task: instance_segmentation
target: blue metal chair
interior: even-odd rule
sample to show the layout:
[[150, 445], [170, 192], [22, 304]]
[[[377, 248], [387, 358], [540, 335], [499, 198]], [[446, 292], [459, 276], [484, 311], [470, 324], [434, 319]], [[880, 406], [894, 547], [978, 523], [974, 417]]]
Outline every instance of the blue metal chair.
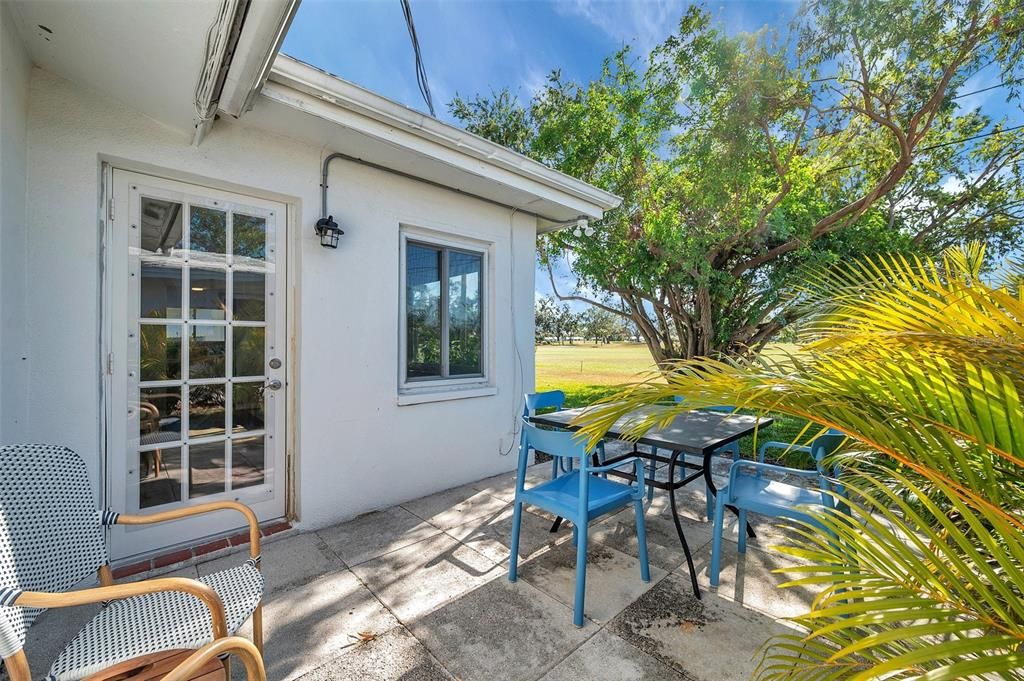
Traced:
[[[524, 420], [523, 425], [517, 474], [508, 580], [515, 582], [517, 577], [522, 506], [528, 503], [573, 522], [573, 537], [577, 551], [574, 623], [577, 627], [583, 627], [588, 535], [588, 525], [591, 520], [622, 508], [632, 503], [635, 513], [641, 575], [643, 582], [650, 581], [643, 507], [644, 473], [642, 462], [637, 458], [626, 459], [610, 466], [594, 466], [590, 461], [595, 449], [589, 449], [571, 432], [542, 430]], [[548, 453], [555, 458], [566, 458], [578, 463], [578, 469], [529, 488], [524, 487], [529, 448]], [[608, 480], [598, 474], [629, 464], [633, 464], [636, 477], [636, 486]]]
[[[534, 415], [541, 409], [552, 408], [557, 411], [562, 409], [566, 398], [565, 393], [560, 390], [542, 392], [526, 394], [523, 414], [524, 420]], [[564, 473], [572, 472], [572, 460], [561, 462], [558, 457], [552, 456], [552, 479], [557, 478], [561, 466]]]
[[[560, 390], [542, 392], [526, 394], [523, 414], [524, 420], [534, 415], [541, 409], [552, 408], [557, 411], [563, 408], [566, 397], [564, 392]], [[561, 460], [557, 457], [552, 456], [552, 479], [557, 478], [561, 472], [568, 473], [573, 471], [573, 461], [569, 459]], [[605, 459], [604, 443], [602, 440], [597, 447], [597, 456], [602, 465]]]
[[[839, 431], [830, 429], [827, 433], [815, 438], [809, 446], [797, 446], [786, 443], [772, 441], [764, 443], [760, 449], [757, 461], [737, 461], [731, 465], [728, 485], [718, 490], [715, 506], [711, 561], [709, 569], [710, 584], [715, 587], [719, 585], [720, 558], [726, 506], [734, 506], [738, 511], [738, 550], [742, 555], [746, 549], [747, 511], [773, 517], [784, 517], [809, 522], [813, 519], [799, 507], [813, 505], [837, 508], [833, 494], [845, 496], [841, 486], [833, 485], [828, 476], [836, 477], [838, 470], [826, 471], [822, 460], [838, 448], [846, 436]], [[816, 470], [806, 470], [765, 463], [765, 453], [769, 448], [805, 452], [812, 455], [816, 463]], [[816, 478], [820, 487], [816, 490], [771, 479], [764, 476], [766, 472], [785, 473], [806, 478]], [[848, 512], [846, 505], [840, 502], [839, 509]]]

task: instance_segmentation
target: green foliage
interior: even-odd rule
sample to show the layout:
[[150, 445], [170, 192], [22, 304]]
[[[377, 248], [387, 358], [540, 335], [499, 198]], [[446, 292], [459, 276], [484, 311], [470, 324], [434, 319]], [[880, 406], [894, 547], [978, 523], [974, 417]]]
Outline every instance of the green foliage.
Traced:
[[[791, 41], [767, 31], [731, 36], [711, 25], [706, 12], [692, 7], [682, 16], [678, 30], [643, 62], [626, 47], [607, 59], [597, 80], [584, 84], [567, 81], [557, 70], [526, 107], [505, 92], [452, 103], [452, 112], [474, 132], [511, 144], [543, 162], [623, 196], [623, 205], [600, 222], [593, 237], [558, 230], [542, 240], [540, 258], [546, 265], [566, 256], [580, 287], [562, 297], [586, 301], [634, 322], [656, 361], [695, 356], [735, 356], [759, 349], [802, 314], [794, 288], [804, 270], [831, 266], [880, 251], [934, 256], [950, 245], [982, 238], [999, 254], [1024, 239], [1024, 129], [973, 140], [1005, 123], [957, 106], [973, 75], [993, 63], [1000, 64], [1008, 95], [1015, 98], [1024, 69], [1021, 8], [1008, 0], [918, 0], [910, 2], [823, 0], [809, 4], [794, 26]], [[603, 291], [609, 298], [587, 299], [579, 290]]]
[[[849, 494], [853, 514], [810, 508], [815, 524], [799, 524], [798, 540], [780, 550], [808, 562], [788, 586], [821, 589], [809, 612], [792, 619], [805, 631], [776, 638], [766, 647], [758, 679], [1024, 679], [1024, 314], [1024, 268], [1010, 262], [994, 282], [985, 281], [985, 246], [974, 243], [934, 261], [891, 255], [817, 270], [803, 287], [804, 345], [789, 358], [764, 357], [748, 360], [689, 359], [613, 397], [581, 418], [584, 435], [596, 442], [614, 421], [641, 406], [661, 405], [629, 430], [631, 438], [687, 409], [723, 403], [807, 419], [812, 424], [793, 440], [805, 440], [825, 428], [836, 428], [849, 435], [847, 445], [835, 456], [844, 471], [840, 481]], [[673, 395], [685, 395], [683, 404], [667, 404]]]

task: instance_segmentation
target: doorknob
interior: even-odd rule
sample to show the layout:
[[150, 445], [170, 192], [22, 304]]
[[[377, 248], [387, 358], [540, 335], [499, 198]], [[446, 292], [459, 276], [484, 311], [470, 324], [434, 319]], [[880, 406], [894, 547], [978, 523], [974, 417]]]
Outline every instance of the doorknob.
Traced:
[[281, 381], [277, 379], [273, 379], [267, 383], [266, 387], [271, 390], [275, 391], [280, 389], [283, 385]]

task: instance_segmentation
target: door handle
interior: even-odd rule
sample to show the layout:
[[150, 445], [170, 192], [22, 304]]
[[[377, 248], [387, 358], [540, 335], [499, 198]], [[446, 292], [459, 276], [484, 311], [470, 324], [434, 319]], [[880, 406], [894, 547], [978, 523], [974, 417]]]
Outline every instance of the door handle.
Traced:
[[274, 391], [281, 389], [283, 385], [281, 380], [274, 379], [269, 381], [266, 385], [267, 388]]

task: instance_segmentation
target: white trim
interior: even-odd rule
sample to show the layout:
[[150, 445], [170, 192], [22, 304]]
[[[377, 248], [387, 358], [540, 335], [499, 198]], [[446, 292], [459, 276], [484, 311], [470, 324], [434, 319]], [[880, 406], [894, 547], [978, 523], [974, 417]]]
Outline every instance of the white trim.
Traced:
[[399, 394], [397, 400], [398, 406], [403, 406], [444, 401], [491, 396], [498, 394], [497, 387], [493, 386], [484, 386], [486, 387], [464, 388], [460, 389], [450, 388], [442, 390], [427, 391]]
[[[591, 218], [600, 219], [606, 211], [621, 205], [621, 198], [542, 164], [500, 145], [416, 111], [284, 54], [279, 54], [275, 60], [263, 94], [283, 103], [289, 103], [289, 97], [272, 85], [284, 86], [294, 93], [302, 93], [331, 104], [336, 111], [346, 111], [382, 124], [392, 132], [388, 142], [423, 154], [422, 142], [428, 142], [457, 153], [464, 168], [480, 175], [492, 174], [499, 183], [503, 171], [534, 184], [533, 194], [576, 206]], [[538, 194], [541, 187], [548, 191]], [[370, 132], [364, 125], [362, 132]], [[406, 133], [400, 137], [396, 132]]]
[[[493, 382], [493, 368], [494, 280], [493, 267], [494, 243], [468, 236], [405, 224], [400, 224], [399, 247], [399, 298], [398, 302], [399, 330], [397, 347], [398, 361], [397, 389], [399, 406], [446, 399], [455, 399], [495, 394], [496, 388]], [[423, 379], [411, 381], [407, 379], [406, 253], [408, 241], [477, 254], [481, 256], [481, 302], [482, 306], [481, 331], [481, 375], [458, 378]], [[446, 340], [442, 337], [442, 346], [446, 345]]]

